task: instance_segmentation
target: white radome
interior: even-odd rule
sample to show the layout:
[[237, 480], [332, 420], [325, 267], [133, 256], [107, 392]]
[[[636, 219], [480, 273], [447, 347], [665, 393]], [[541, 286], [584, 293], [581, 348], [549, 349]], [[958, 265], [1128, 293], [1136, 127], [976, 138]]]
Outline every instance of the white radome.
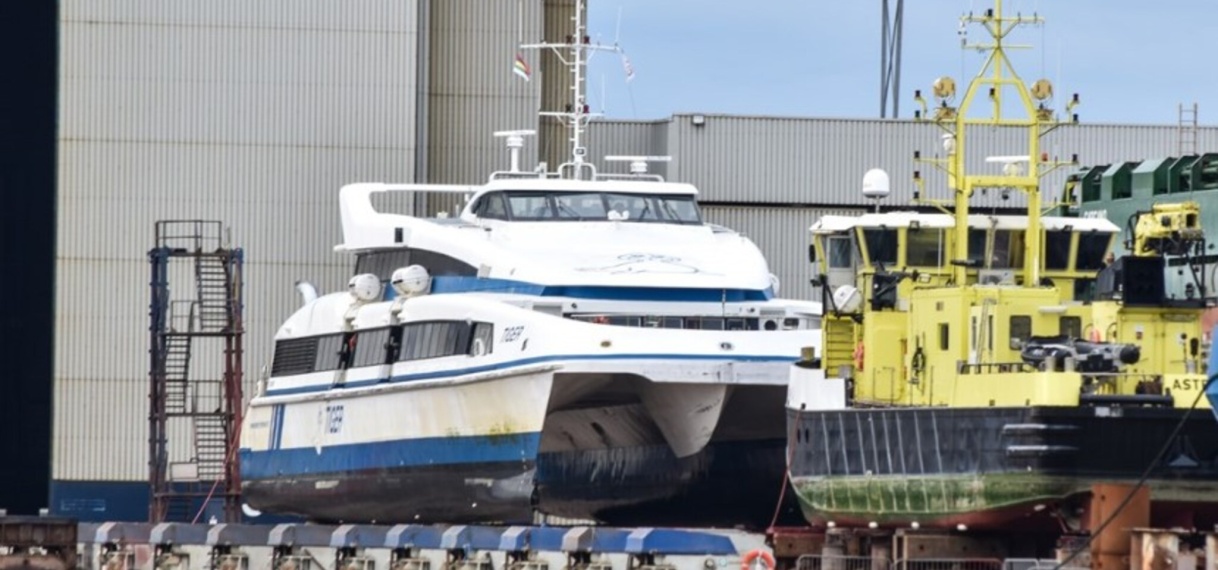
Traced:
[[889, 176], [883, 169], [874, 168], [867, 171], [863, 178], [863, 187], [862, 192], [864, 197], [872, 199], [881, 199], [887, 197], [890, 192]]

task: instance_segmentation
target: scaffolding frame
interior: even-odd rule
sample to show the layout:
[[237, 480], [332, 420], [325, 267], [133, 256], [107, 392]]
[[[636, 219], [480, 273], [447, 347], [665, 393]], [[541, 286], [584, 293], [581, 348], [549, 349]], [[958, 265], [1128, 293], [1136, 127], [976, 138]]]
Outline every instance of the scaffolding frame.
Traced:
[[[222, 502], [224, 522], [239, 522], [241, 514], [239, 459], [237, 453], [243, 401], [243, 249], [229, 247], [222, 222], [202, 220], [164, 220], [155, 222], [155, 247], [148, 251], [151, 272], [150, 287], [149, 454], [150, 522], [197, 522], [213, 501]], [[194, 299], [171, 298], [171, 265], [184, 262], [192, 264]], [[170, 423], [177, 419], [189, 426], [190, 434], [187, 461], [170, 463]], [[220, 363], [220, 378], [201, 378], [191, 371], [192, 360], [214, 358]], [[223, 346], [218, 351], [211, 341], [218, 339]]]

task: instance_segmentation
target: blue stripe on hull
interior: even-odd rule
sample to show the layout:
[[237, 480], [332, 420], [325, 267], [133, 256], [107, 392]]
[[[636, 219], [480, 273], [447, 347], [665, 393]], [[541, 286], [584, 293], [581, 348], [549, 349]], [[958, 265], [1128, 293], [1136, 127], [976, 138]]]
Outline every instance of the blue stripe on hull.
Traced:
[[537, 456], [540, 439], [540, 432], [498, 435], [439, 437], [327, 446], [318, 450], [313, 447], [253, 451], [247, 448], [240, 450], [241, 471], [243, 480], [269, 479], [274, 477], [346, 473], [380, 469], [453, 464], [531, 461]]
[[[374, 379], [348, 382], [339, 390], [371, 386], [386, 383], [393, 383], [446, 378], [512, 368], [548, 362], [560, 361], [651, 360], [719, 361], [732, 362], [795, 362], [797, 357], [761, 355], [714, 355], [668, 354], [611, 354], [605, 355], [584, 354], [580, 355], [555, 355], [526, 358], [482, 366], [468, 367], [424, 373], [397, 375], [385, 380]], [[266, 391], [266, 396], [275, 396], [322, 392], [335, 389], [329, 384], [279, 389], [271, 389]]]
[[[680, 302], [730, 302], [765, 301], [773, 298], [772, 287], [758, 290], [742, 289], [588, 286], [547, 285], [507, 279], [460, 276], [433, 276], [430, 292], [435, 294], [450, 293], [482, 292], [521, 294], [536, 296], [561, 297], [606, 300], [653, 301]], [[393, 298], [393, 289], [386, 287], [386, 300]]]

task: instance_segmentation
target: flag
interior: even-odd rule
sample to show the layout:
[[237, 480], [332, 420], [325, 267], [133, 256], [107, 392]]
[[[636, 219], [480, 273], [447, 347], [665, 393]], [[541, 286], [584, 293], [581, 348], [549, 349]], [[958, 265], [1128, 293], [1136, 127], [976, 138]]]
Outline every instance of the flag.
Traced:
[[527, 63], [521, 54], [516, 55], [513, 72], [529, 82], [531, 75], [531, 70]]
[[627, 82], [631, 81], [634, 77], [634, 70], [627, 56], [622, 52], [622, 60], [623, 66], [626, 76], [626, 80]]

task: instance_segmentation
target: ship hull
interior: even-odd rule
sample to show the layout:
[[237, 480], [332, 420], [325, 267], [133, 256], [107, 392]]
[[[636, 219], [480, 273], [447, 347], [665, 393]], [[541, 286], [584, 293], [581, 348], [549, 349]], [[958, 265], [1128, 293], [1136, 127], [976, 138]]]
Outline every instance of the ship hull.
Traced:
[[[543, 454], [534, 462], [490, 462], [361, 470], [296, 477], [273, 477], [243, 483], [243, 499], [266, 512], [295, 515], [321, 522], [402, 522], [470, 524], [532, 524], [536, 513], [598, 521], [615, 526], [654, 525], [732, 526], [764, 528], [775, 514], [775, 503], [782, 489], [783, 440], [713, 444], [693, 457], [678, 459], [662, 448], [617, 449], [607, 452]], [[789, 524], [798, 520], [797, 504], [789, 493], [779, 520]]]
[[539, 458], [538, 481], [541, 511], [562, 517], [591, 518], [614, 526], [682, 526], [689, 525], [765, 529], [777, 518], [778, 524], [796, 524], [800, 521], [797, 503], [791, 493], [784, 493], [785, 439], [779, 438], [712, 443], [693, 457], [677, 458], [664, 446], [544, 455]]
[[[785, 496], [784, 508], [778, 510], [779, 522], [799, 522], [798, 505], [785, 489], [785, 421], [768, 410], [781, 409], [785, 386], [735, 386], [687, 384], [657, 389], [637, 376], [591, 375], [535, 370], [465, 383], [397, 388], [364, 395], [287, 402], [252, 408], [245, 448], [241, 450], [243, 499], [253, 508], [267, 513], [295, 515], [319, 522], [372, 523], [533, 523], [536, 513], [622, 525], [737, 526], [762, 529], [774, 519], [778, 500]], [[667, 398], [665, 389], [680, 395], [719, 395], [712, 417], [694, 425], [708, 426], [707, 443], [696, 452], [679, 456], [654, 417], [690, 417], [710, 407], [689, 410], [689, 398]]]
[[1136, 483], [1184, 415], [1188, 416], [1180, 433], [1149, 475], [1156, 520], [1177, 523], [1186, 518], [1201, 526], [1218, 521], [1218, 444], [1208, 412], [1153, 408], [1061, 407], [1022, 408], [879, 408], [805, 411], [788, 409], [788, 422], [792, 431], [791, 480], [806, 520], [814, 524], [870, 524], [892, 526], [953, 527], [961, 523], [974, 528], [1058, 526], [1054, 517], [1065, 506], [1080, 506], [1096, 482]]

